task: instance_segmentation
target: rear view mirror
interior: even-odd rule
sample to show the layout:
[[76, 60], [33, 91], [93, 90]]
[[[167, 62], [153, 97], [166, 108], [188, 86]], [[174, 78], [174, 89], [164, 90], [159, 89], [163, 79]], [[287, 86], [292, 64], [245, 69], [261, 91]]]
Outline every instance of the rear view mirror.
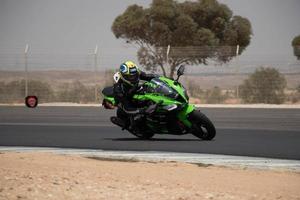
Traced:
[[178, 82], [180, 76], [184, 74], [185, 66], [184, 65], [180, 65], [180, 66], [177, 71], [177, 77], [176, 82]]
[[177, 76], [179, 76], [183, 75], [185, 70], [185, 66], [184, 65], [180, 65], [179, 69], [177, 71]]

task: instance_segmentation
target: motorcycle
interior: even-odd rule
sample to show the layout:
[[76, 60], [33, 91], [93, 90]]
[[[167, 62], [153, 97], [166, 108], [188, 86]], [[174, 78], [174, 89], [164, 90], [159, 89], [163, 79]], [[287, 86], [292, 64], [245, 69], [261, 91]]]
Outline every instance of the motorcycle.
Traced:
[[[150, 80], [152, 81], [147, 81], [140, 85], [140, 88], [133, 97], [134, 103], [139, 107], [149, 108], [148, 111], [143, 114], [139, 114], [136, 116], [126, 116], [131, 125], [126, 129], [135, 136], [141, 139], [150, 139], [156, 134], [167, 134], [178, 135], [191, 134], [203, 140], [212, 140], [216, 134], [216, 129], [210, 119], [193, 105], [189, 103], [189, 98], [186, 90], [179, 81], [180, 76], [184, 74], [185, 67], [181, 65], [177, 71], [177, 79], [175, 80], [162, 76]], [[117, 115], [124, 114], [114, 98], [113, 91], [113, 87], [108, 87], [103, 89], [102, 93], [104, 97], [103, 96], [104, 107], [108, 109], [112, 109], [119, 107], [117, 111]], [[114, 123], [125, 129], [121, 124], [111, 121]]]

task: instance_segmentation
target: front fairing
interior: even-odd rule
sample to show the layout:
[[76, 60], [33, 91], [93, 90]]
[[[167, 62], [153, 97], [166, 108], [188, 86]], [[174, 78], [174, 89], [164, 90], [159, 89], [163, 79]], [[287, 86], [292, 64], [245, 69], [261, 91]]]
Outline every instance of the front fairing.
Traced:
[[[141, 101], [150, 101], [161, 104], [161, 108], [166, 105], [172, 105], [176, 104], [178, 109], [174, 110], [178, 118], [185, 126], [190, 128], [192, 125], [187, 118], [188, 115], [195, 109], [194, 105], [189, 104], [188, 101], [188, 97], [184, 88], [181, 84], [173, 80], [163, 77], [158, 77], [159, 81], [156, 81], [158, 80], [151, 81], [144, 84], [144, 91], [140, 94], [134, 95], [134, 99]], [[160, 86], [159, 82], [162, 82], [167, 88], [158, 88], [162, 86]]]
[[173, 101], [177, 101], [183, 103], [188, 103], [188, 97], [184, 87], [178, 82], [175, 81], [164, 77], [158, 77], [160, 78], [155, 78], [153, 79], [149, 82], [147, 82], [144, 84], [145, 90], [144, 89], [145, 94], [152, 94], [167, 98]]
[[184, 103], [188, 103], [189, 98], [184, 87], [178, 82], [168, 78], [164, 77], [160, 77], [158, 78], [167, 84], [167, 85], [173, 89], [179, 94], [182, 99]]

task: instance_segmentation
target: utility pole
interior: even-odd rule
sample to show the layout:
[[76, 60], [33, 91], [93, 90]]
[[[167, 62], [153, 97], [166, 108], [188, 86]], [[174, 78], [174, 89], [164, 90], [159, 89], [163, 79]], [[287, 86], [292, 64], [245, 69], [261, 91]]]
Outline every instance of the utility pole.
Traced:
[[98, 45], [96, 45], [94, 52], [94, 66], [95, 82], [95, 92], [94, 90], [95, 94], [95, 103], [97, 103], [97, 95], [98, 97], [97, 92], [97, 72], [98, 56]]
[[29, 46], [30, 45], [26, 44], [24, 52], [25, 66], [25, 97], [29, 96], [28, 95], [28, 54]]
[[[239, 62], [238, 58], [239, 54], [239, 45], [237, 45], [236, 50], [236, 55], [237, 69], [237, 75], [239, 75], [239, 70], [240, 72], [239, 65], [238, 60]], [[238, 100], [239, 98], [239, 85], [237, 85], [236, 91], [237, 89], [236, 96]]]
[[170, 69], [169, 60], [169, 59], [170, 45], [167, 46], [166, 58], [166, 62], [169, 69]]
[[166, 59], [167, 63], [169, 63], [169, 57], [170, 45], [167, 46]]

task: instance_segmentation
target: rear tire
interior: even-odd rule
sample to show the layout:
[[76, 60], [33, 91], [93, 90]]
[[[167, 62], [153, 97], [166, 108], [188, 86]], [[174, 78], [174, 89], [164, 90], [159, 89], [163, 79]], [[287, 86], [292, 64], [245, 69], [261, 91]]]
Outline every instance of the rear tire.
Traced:
[[192, 123], [192, 128], [191, 133], [195, 136], [201, 139], [206, 140], [211, 140], [215, 137], [216, 133], [216, 130], [213, 124], [208, 117], [207, 118], [204, 114], [197, 110], [195, 110], [189, 115], [189, 119]]

